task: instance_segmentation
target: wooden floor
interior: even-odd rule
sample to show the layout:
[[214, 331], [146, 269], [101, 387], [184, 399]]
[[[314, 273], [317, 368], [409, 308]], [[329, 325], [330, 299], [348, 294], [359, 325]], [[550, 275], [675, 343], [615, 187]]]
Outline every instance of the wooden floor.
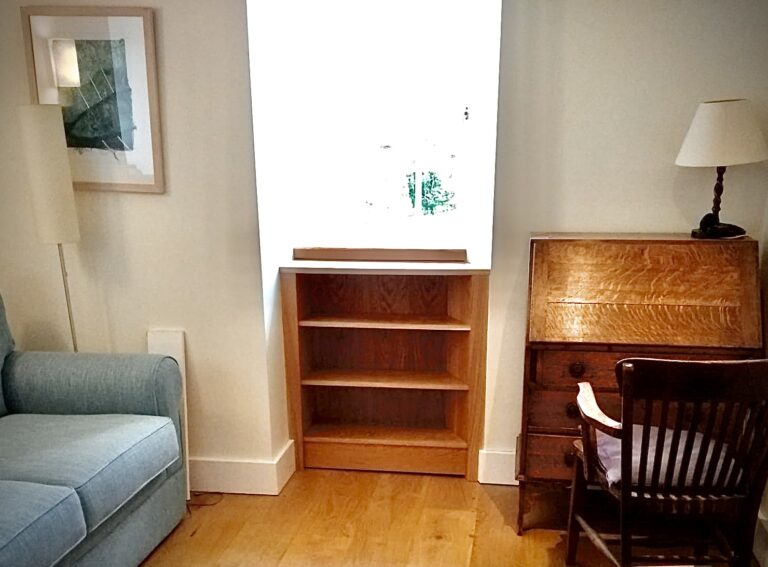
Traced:
[[[517, 488], [470, 483], [458, 478], [401, 474], [307, 470], [294, 475], [279, 497], [200, 494], [193, 499], [192, 512], [145, 562], [144, 567], [212, 565], [268, 567], [411, 566], [472, 566], [559, 567], [564, 565], [565, 537], [557, 532], [533, 530], [520, 537], [515, 532]], [[602, 567], [610, 564], [584, 539], [579, 546], [579, 565]]]

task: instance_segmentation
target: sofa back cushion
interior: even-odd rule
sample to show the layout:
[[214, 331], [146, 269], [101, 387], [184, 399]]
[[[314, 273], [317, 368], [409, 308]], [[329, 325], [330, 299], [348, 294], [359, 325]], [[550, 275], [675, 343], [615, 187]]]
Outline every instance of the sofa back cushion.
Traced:
[[2, 298], [0, 295], [0, 417], [8, 413], [7, 412], [6, 406], [3, 395], [2, 378], [2, 370], [5, 359], [14, 349], [14, 343], [6, 318]]

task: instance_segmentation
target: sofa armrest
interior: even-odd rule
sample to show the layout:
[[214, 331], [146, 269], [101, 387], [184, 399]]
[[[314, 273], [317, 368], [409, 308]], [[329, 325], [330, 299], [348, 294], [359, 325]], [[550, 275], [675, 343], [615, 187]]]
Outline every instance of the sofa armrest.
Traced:
[[178, 365], [173, 358], [161, 355], [139, 354], [100, 354], [16, 351], [7, 357], [2, 370], [2, 385], [8, 410], [13, 413], [68, 414], [133, 414], [171, 417], [180, 436], [181, 375]]
[[[181, 426], [181, 375], [177, 362], [169, 356], [145, 354], [97, 354], [42, 352], [17, 352], [6, 357], [2, 370], [2, 386], [7, 408], [12, 413], [71, 414], [130, 414], [163, 416], [171, 418], [176, 429], [180, 452], [184, 451], [183, 432]], [[180, 459], [179, 467], [183, 466], [183, 459]]]
[[42, 352], [14, 352], [6, 359], [3, 369], [3, 388], [8, 410], [12, 413], [71, 414], [100, 414], [113, 413], [155, 415], [178, 419], [181, 397], [181, 375], [176, 361], [167, 356], [140, 354], [85, 354]]

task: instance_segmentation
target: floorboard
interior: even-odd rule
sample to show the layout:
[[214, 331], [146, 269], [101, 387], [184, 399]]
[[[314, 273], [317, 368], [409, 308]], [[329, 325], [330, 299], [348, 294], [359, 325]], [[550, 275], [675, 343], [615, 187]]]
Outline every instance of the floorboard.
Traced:
[[[144, 563], [145, 567], [176, 566], [341, 567], [469, 566], [476, 567], [560, 567], [564, 565], [565, 539], [559, 532], [532, 530], [521, 537], [516, 534], [517, 489], [513, 487], [483, 485], [452, 477], [318, 470], [306, 470], [294, 475], [280, 496], [262, 496], [201, 494], [194, 496], [190, 514]], [[584, 539], [579, 547], [579, 565], [592, 567], [606, 567], [610, 564]]]

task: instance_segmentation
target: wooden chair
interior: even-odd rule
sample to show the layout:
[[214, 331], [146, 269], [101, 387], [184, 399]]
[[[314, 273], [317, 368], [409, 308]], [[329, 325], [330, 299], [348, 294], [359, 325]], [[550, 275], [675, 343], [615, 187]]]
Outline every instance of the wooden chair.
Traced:
[[[581, 530], [617, 565], [726, 564], [739, 567], [751, 566], [753, 540], [759, 505], [768, 474], [768, 360], [725, 362], [695, 362], [635, 358], [619, 361], [615, 367], [622, 398], [620, 423], [602, 413], [589, 383], [580, 383], [577, 401], [582, 417], [582, 440], [577, 442], [568, 529], [567, 564], [574, 565]], [[614, 536], [593, 525], [589, 497], [596, 492], [608, 493], [618, 512], [613, 517]]]

